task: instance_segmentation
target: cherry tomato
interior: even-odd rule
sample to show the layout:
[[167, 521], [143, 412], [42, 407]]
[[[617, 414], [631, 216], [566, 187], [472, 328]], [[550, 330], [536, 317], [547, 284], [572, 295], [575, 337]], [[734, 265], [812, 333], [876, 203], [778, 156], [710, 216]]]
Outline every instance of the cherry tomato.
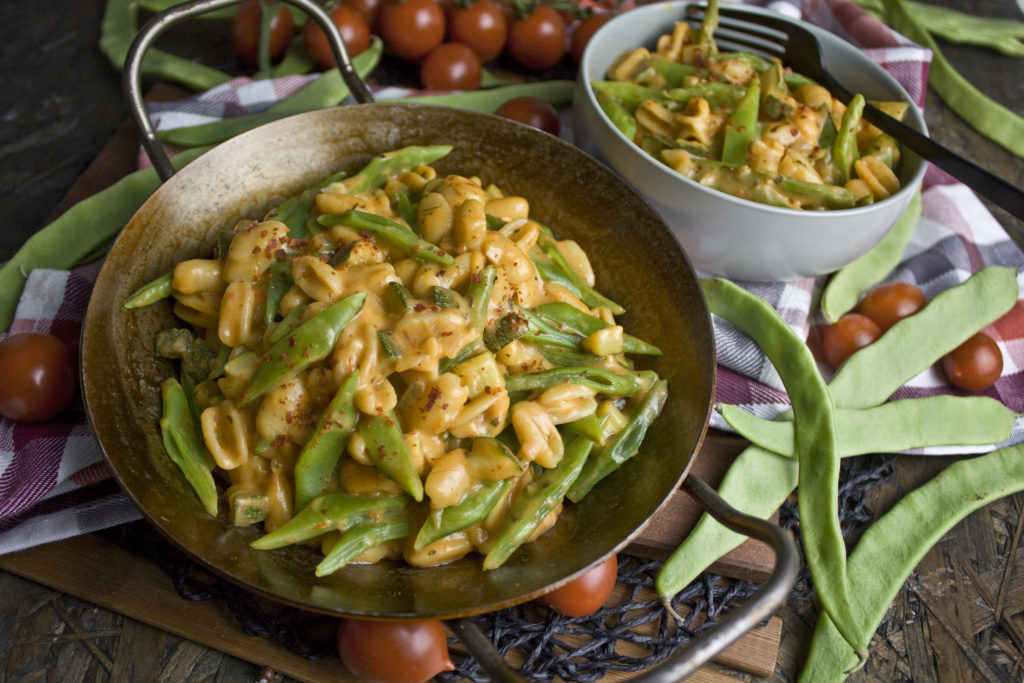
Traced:
[[479, 90], [482, 78], [482, 67], [480, 59], [471, 47], [462, 43], [450, 42], [443, 43], [431, 51], [422, 62], [420, 70], [420, 79], [422, 87], [429, 90]]
[[381, 7], [379, 18], [380, 35], [389, 49], [400, 58], [417, 61], [443, 42], [446, 26], [444, 12], [439, 4], [433, 0], [387, 0]]
[[567, 616], [580, 617], [588, 615], [598, 610], [606, 603], [614, 588], [617, 578], [617, 555], [612, 555], [606, 560], [572, 581], [538, 598], [538, 602], [558, 610]]
[[881, 334], [881, 330], [877, 324], [866, 316], [858, 313], [848, 313], [826, 328], [823, 334], [823, 344], [826, 360], [833, 369], [837, 369], [851, 354], [875, 341]]
[[[367, 49], [370, 44], [370, 29], [359, 11], [347, 5], [339, 5], [328, 14], [338, 28], [350, 58], [354, 57]], [[327, 36], [315, 21], [309, 19], [303, 27], [302, 35], [308, 50], [320, 68], [326, 70], [336, 67], [336, 61]]]
[[883, 332], [900, 320], [916, 313], [924, 307], [927, 301], [926, 297], [923, 291], [915, 285], [904, 282], [891, 282], [879, 286], [870, 291], [857, 306], [856, 311], [872, 319]]
[[[256, 66], [259, 60], [260, 35], [262, 18], [258, 0], [250, 0], [239, 6], [232, 21], [231, 30], [232, 43], [236, 54], [246, 66]], [[287, 48], [294, 31], [294, 27], [292, 15], [285, 6], [281, 6], [274, 15], [271, 21], [269, 35], [269, 55], [272, 61], [279, 59]], [[265, 5], [271, 4], [264, 0]]]
[[513, 120], [539, 129], [554, 135], [558, 135], [560, 124], [558, 113], [550, 103], [540, 98], [532, 96], [522, 96], [505, 101], [495, 112], [496, 115]]
[[979, 332], [970, 338], [943, 358], [942, 364], [949, 381], [957, 387], [970, 391], [980, 391], [993, 385], [1000, 376], [1003, 368], [1003, 356], [996, 342], [985, 333]]
[[612, 18], [612, 14], [591, 14], [590, 16], [582, 20], [573, 31], [570, 41], [570, 54], [577, 63], [581, 61], [583, 52], [587, 44], [595, 32]]
[[510, 25], [507, 46], [509, 53], [520, 65], [535, 71], [543, 71], [553, 67], [560, 62], [566, 51], [566, 25], [558, 11], [547, 5], [539, 5], [524, 17], [515, 19]]
[[450, 660], [444, 628], [439, 621], [371, 621], [344, 619], [339, 624], [337, 639], [339, 654], [346, 667], [362, 680], [372, 683], [424, 683], [443, 670], [453, 670], [454, 666]]
[[37, 332], [29, 332], [7, 336], [0, 345], [0, 414], [15, 421], [32, 422], [46, 421], [56, 416], [67, 408], [74, 397], [77, 377], [74, 358], [68, 346], [56, 336]]
[[380, 7], [382, 3], [381, 0], [343, 0], [342, 4], [351, 7], [360, 13], [372, 34], [376, 31], [378, 22]]
[[508, 23], [504, 11], [496, 0], [476, 0], [469, 5], [453, 4], [447, 15], [448, 41], [467, 44], [479, 57], [481, 62], [487, 62], [497, 57], [505, 46], [508, 30]]

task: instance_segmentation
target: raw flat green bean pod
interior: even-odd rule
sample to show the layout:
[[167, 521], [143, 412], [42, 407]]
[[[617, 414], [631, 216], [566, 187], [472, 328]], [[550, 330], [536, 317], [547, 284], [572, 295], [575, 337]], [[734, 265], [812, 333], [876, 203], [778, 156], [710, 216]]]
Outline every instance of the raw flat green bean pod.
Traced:
[[[920, 448], [948, 446], [983, 446], [1000, 444], [1012, 435], [1015, 413], [999, 401], [985, 396], [938, 395], [927, 397], [898, 400], [863, 409], [836, 409], [836, 434], [840, 458], [875, 453], [901, 452]], [[794, 457], [794, 423], [789, 420], [769, 420], [755, 416], [734, 405], [718, 405], [717, 408], [727, 423], [739, 434], [758, 446], [784, 456]]]
[[[906, 6], [923, 28], [936, 37], [950, 42], [974, 45], [990, 49], [1011, 57], [1024, 57], [1024, 22], [1003, 18], [977, 16], [938, 5], [907, 1]], [[884, 21], [885, 7], [883, 0], [853, 0], [859, 5]]]
[[[5, 330], [10, 324], [28, 272], [37, 268], [69, 269], [101, 249], [105, 249], [144, 202], [161, 184], [154, 168], [150, 167], [131, 173], [109, 187], [74, 205], [59, 217], [30, 237], [14, 256], [0, 267], [0, 330]], [[171, 158], [174, 169], [180, 169], [208, 150], [204, 148], [185, 151]]]
[[[954, 463], [926, 483], [905, 495], [888, 511], [869, 526], [849, 556], [849, 577], [856, 620], [853, 624], [857, 648], [865, 648], [907, 577], [928, 551], [954, 526], [972, 512], [1008, 495], [1024, 490], [1024, 445], [1018, 445]], [[857, 666], [858, 658], [851, 647], [843, 640], [827, 615], [821, 614], [800, 680], [817, 683], [842, 680], [848, 671]]]
[[996, 321], [1014, 306], [1018, 298], [1017, 270], [1011, 267], [989, 266], [976, 272], [962, 284], [947, 289], [935, 296], [921, 311], [898, 322], [873, 343], [850, 356], [838, 370], [828, 386], [836, 408], [864, 408], [884, 402], [898, 389], [987, 325]]
[[[354, 195], [364, 193], [383, 186], [390, 179], [403, 172], [414, 170], [419, 166], [432, 163], [448, 155], [453, 149], [451, 145], [425, 145], [421, 146], [409, 146], [379, 154], [372, 158], [363, 169], [344, 183], [347, 193]], [[326, 182], [322, 187], [330, 184]]]
[[[231, 75], [184, 58], [167, 53], [152, 47], [145, 54], [141, 67], [142, 75], [178, 84], [197, 92], [205, 91], [230, 80]], [[132, 0], [108, 0], [101, 26], [100, 49], [106, 56], [114, 69], [120, 72], [124, 66], [130, 46], [138, 30], [138, 12], [140, 4]]]
[[885, 21], [896, 30], [911, 40], [931, 50], [933, 54], [928, 76], [928, 84], [963, 119], [981, 133], [1019, 157], [1024, 157], [1024, 118], [986, 96], [957, 71], [941, 52], [939, 45], [903, 0], [885, 0]]
[[[160, 140], [167, 145], [183, 149], [217, 144], [256, 127], [291, 115], [339, 105], [351, 92], [336, 68], [322, 73], [299, 91], [262, 112], [235, 117], [198, 125], [171, 129], [157, 133]], [[360, 77], [364, 78], [376, 68], [383, 50], [381, 41], [375, 38], [368, 49], [352, 59], [353, 68]]]
[[239, 405], [247, 405], [279, 382], [294, 375], [325, 357], [334, 347], [335, 343], [343, 328], [360, 312], [367, 293], [356, 293], [337, 302], [305, 321], [271, 347], [243, 391]]
[[488, 114], [493, 114], [501, 104], [512, 98], [527, 96], [537, 97], [548, 102], [557, 108], [571, 105], [575, 84], [572, 80], [551, 80], [509, 85], [473, 91], [464, 91], [432, 95], [424, 95], [393, 99], [381, 98], [378, 102], [416, 103], [440, 105]]
[[[1017, 288], [1011, 269], [1003, 269], [1002, 273], [995, 271], [976, 281], [977, 275], [944, 293], [944, 313], [936, 317], [933, 323], [908, 327], [898, 344], [890, 347], [886, 355], [914, 355], [915, 374], [938, 360], [947, 344], [935, 344], [933, 339], [938, 329], [945, 336], [969, 337], [1000, 316], [998, 311], [1012, 305], [1005, 302], [1005, 296], [991, 296], [992, 276], [1000, 282], [995, 286], [1012, 292]], [[797, 486], [798, 474], [797, 460], [752, 445], [739, 454], [724, 476], [719, 488], [719, 494], [740, 511], [766, 518], [781, 506]], [[660, 595], [671, 595], [686, 586], [718, 559], [739, 545], [746, 538], [730, 530], [705, 514], [671, 557], [658, 577], [656, 587]], [[874, 389], [874, 384], [888, 378], [878, 372], [877, 363], [853, 363], [859, 355], [878, 344], [888, 336], [888, 331], [881, 339], [855, 354], [843, 365], [844, 371], [862, 372], [868, 381], [845, 380], [837, 386], [835, 381], [828, 387], [835, 404], [863, 408], [877, 406], [892, 394], [895, 388]], [[943, 322], [948, 319], [969, 321], [975, 326], [952, 329]], [[929, 343], [932, 347], [929, 354], [919, 354], [914, 350]], [[884, 355], [880, 360], [884, 367], [890, 364]], [[779, 419], [793, 419], [791, 414]], [[922, 311], [903, 322], [921, 315]], [[1005, 270], [1011, 271], [1009, 279]]]
[[862, 296], [894, 270], [899, 263], [917, 225], [922, 210], [921, 193], [918, 189], [905, 211], [885, 236], [865, 254], [832, 275], [822, 292], [821, 308], [827, 322], [833, 322], [854, 308]]
[[[769, 304], [730, 281], [719, 278], [703, 279], [701, 284], [711, 312], [737, 326], [755, 341], [775, 367], [789, 395], [794, 414], [796, 447], [798, 455], [798, 504], [802, 525], [802, 536], [808, 564], [819, 597], [824, 607], [832, 616], [848, 641], [854, 644], [853, 633], [846, 628], [850, 618], [850, 606], [846, 576], [846, 549], [838, 518], [838, 487], [839, 461], [831, 396], [808, 347]], [[663, 599], [670, 599], [674, 593], [661, 593]], [[661, 572], [672, 563], [671, 557]]]

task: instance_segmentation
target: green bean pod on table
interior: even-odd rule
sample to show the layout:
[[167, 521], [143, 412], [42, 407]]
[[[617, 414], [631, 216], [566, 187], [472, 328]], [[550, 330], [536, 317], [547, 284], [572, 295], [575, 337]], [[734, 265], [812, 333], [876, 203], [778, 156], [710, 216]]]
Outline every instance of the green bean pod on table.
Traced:
[[[332, 573], [351, 563], [403, 560], [412, 566], [433, 566], [477, 552], [485, 568], [496, 570], [523, 546], [558, 523], [560, 511], [586, 492], [566, 496], [587, 463], [598, 457], [600, 477], [588, 476], [588, 489], [632, 457], [642, 457], [642, 439], [666, 402], [668, 383], [634, 361], [662, 354], [656, 346], [625, 332], [615, 316], [624, 309], [599, 290], [600, 279], [581, 246], [533, 219], [528, 198], [502, 193], [500, 180], [438, 173], [433, 165], [451, 150], [450, 146], [406, 147], [372, 158], [358, 173], [337, 172], [256, 219], [224, 227], [228, 238], [208, 256], [193, 254], [129, 298], [131, 307], [168, 305], [182, 324], [159, 345], [161, 355], [184, 365], [188, 346], [206, 351], [177, 395], [190, 399], [198, 451], [208, 453], [209, 481], [195, 491], [209, 502], [224, 498], [230, 522], [263, 530], [251, 547], [264, 553], [301, 544], [324, 552], [316, 575]], [[193, 465], [177, 456], [187, 481], [196, 480]], [[551, 279], [535, 265], [540, 260], [560, 275]]]

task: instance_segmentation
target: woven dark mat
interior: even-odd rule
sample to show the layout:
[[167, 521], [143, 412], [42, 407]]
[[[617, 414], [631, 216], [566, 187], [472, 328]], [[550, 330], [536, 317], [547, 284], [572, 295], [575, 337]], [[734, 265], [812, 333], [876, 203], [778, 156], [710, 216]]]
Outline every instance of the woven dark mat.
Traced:
[[[557, 677], [582, 683], [599, 680], [610, 672], [635, 672], [657, 664], [731, 607], [751, 596], [758, 586], [705, 573], [677, 595], [672, 606], [688, 616], [677, 626], [657, 599], [650, 599], [661, 563], [620, 555], [618, 583], [627, 590], [628, 599], [583, 618], [566, 617], [530, 603], [507, 608], [475, 619], [503, 655], [517, 649], [526, 660], [522, 668], [535, 680], [546, 681]], [[152, 559], [168, 574], [180, 595], [187, 600], [219, 599], [229, 608], [246, 634], [272, 639], [291, 651], [309, 659], [336, 658], [336, 619], [280, 605], [252, 594], [212, 574], [171, 545], [150, 526], [141, 522], [112, 529], [105, 534], [123, 548]], [[871, 510], [866, 507], [865, 493], [893, 476], [895, 456], [870, 456], [844, 460], [841, 467], [839, 505], [843, 535], [854, 535], [874, 518]], [[489, 680], [471, 657], [456, 660], [456, 671], [440, 674], [438, 680], [483, 682]], [[780, 510], [780, 524], [799, 538], [799, 516], [794, 498]], [[793, 588], [790, 599], [810, 599], [814, 592], [808, 572], [803, 568]], [[628, 656], [615, 648], [620, 641], [642, 646], [647, 656]]]

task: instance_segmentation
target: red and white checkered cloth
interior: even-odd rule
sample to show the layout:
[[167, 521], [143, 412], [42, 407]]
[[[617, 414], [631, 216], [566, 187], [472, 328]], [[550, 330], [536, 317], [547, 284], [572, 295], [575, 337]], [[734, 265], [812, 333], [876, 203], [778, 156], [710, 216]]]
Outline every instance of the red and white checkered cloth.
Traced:
[[[141, 517], [128, 498], [114, 485], [78, 402], [56, 423], [20, 426], [0, 418], [0, 554], [134, 520]], [[888, 278], [918, 283], [930, 298], [940, 291], [961, 282], [985, 264], [1024, 266], [1024, 256], [972, 192], [940, 171], [931, 168], [925, 179], [922, 217], [901, 264]], [[806, 0], [802, 5], [803, 17], [858, 45], [895, 76], [919, 104], [923, 104], [930, 52], [910, 43], [847, 0]], [[33, 330], [54, 332], [75, 348], [96, 267], [70, 271], [38, 270], [31, 272], [10, 333]], [[717, 401], [738, 405], [760, 416], [771, 417], [790, 407], [775, 371], [754, 343], [725, 324], [716, 328], [719, 368]], [[159, 129], [187, 126], [263, 110], [307, 84], [312, 76], [253, 82], [240, 78], [182, 102], [152, 105], [151, 113]], [[1020, 306], [987, 331], [1000, 343], [1006, 362], [1002, 377], [988, 393], [1018, 412], [1024, 412], [1024, 379], [1018, 369], [1024, 365], [1024, 307]], [[742, 283], [777, 308], [789, 324], [806, 338], [821, 321], [810, 308], [825, 278], [773, 283]], [[896, 395], [906, 397], [954, 392], [937, 372], [928, 371], [912, 381]], [[768, 2], [767, 6], [790, 16], [801, 16], [800, 4], [790, 2]], [[1009, 443], [1024, 441], [1024, 426], [1019, 422]], [[411, 91], [391, 88], [379, 97], [399, 97]], [[942, 453], [945, 449], [929, 449], [927, 453]], [[562, 134], [571, 140], [567, 124]], [[712, 425], [725, 428], [715, 417]]]

